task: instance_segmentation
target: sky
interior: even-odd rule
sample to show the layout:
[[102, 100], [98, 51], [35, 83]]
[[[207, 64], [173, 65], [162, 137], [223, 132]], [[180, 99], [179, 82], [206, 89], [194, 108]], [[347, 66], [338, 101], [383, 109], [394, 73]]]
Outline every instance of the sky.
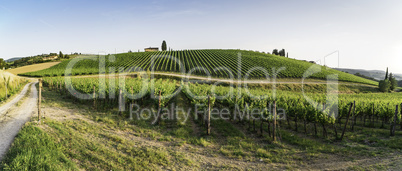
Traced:
[[168, 46], [174, 50], [189, 49], [238, 49], [270, 52], [274, 49], [285, 49], [290, 58], [313, 61], [323, 64], [332, 67], [376, 70], [384, 70], [389, 67], [390, 72], [402, 73], [402, 1], [396, 0], [343, 0], [310, 1], [292, 0], [273, 1], [263, 0], [204, 0], [200, 1], [184, 0], [168, 0], [143, 1], [93, 0], [0, 0], [0, 58], [8, 59], [14, 57], [22, 57], [61, 51], [66, 54], [73, 52], [97, 54], [98, 53], [121, 53], [129, 50], [136, 51], [149, 47], [160, 47], [163, 40], [166, 40]]

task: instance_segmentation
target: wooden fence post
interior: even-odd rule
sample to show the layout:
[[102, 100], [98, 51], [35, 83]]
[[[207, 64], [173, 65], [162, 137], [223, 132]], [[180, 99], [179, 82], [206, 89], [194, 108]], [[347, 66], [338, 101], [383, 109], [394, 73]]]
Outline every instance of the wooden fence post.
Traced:
[[96, 110], [96, 93], [95, 86], [93, 86], [93, 105]]
[[158, 117], [157, 121], [160, 126], [161, 115], [160, 117], [161, 113], [160, 115], [161, 109], [161, 90], [159, 90], [159, 95], [158, 110], [158, 116], [156, 117]]
[[263, 119], [261, 114], [260, 118], [261, 116], [260, 121], [260, 131], [262, 137], [263, 135]]
[[[270, 123], [271, 114], [272, 114], [270, 110], [269, 113], [269, 114], [267, 118], [267, 128], [268, 136], [271, 137], [271, 132], [270, 127], [271, 121]], [[270, 108], [271, 106], [270, 107], [271, 103], [267, 102], [267, 108]]]
[[351, 126], [351, 130], [354, 131], [354, 126], [356, 118], [355, 110], [356, 106], [355, 100], [353, 103], [353, 115], [352, 113], [353, 116]]
[[[371, 120], [371, 124], [373, 128], [375, 127], [374, 123], [375, 109], [375, 105], [373, 102], [373, 114], [372, 118], [374, 119]], [[370, 118], [371, 118], [371, 117], [370, 116]]]
[[400, 126], [401, 131], [402, 129], [402, 102], [401, 104], [401, 113]]
[[275, 143], [276, 139], [276, 116], [277, 118], [276, 114], [277, 116], [276, 109], [276, 101], [274, 101], [274, 113], [273, 111], [274, 115], [273, 128], [273, 140]]
[[398, 106], [400, 105], [396, 105], [396, 107], [394, 119], [393, 123], [391, 123], [390, 132], [391, 136], [394, 136], [395, 134], [395, 129], [397, 117], [398, 111]]
[[254, 133], [256, 130], [255, 123], [255, 119], [253, 117], [253, 129]]
[[38, 121], [40, 124], [41, 114], [41, 95], [42, 83], [42, 79], [39, 79], [39, 83], [38, 96]]
[[125, 106], [122, 91], [121, 87], [119, 90], [119, 98], [118, 96], [119, 100], [118, 98], [119, 111], [119, 115], [122, 115], [123, 112], [121, 111], [123, 111]]
[[207, 135], [210, 135], [211, 128], [210, 125], [211, 112], [210, 97], [209, 95], [208, 98], [208, 106], [207, 121], [207, 125], [206, 123], [207, 127]]
[[352, 110], [353, 104], [352, 102], [350, 105], [350, 106], [347, 118], [343, 131], [341, 136], [340, 140], [342, 140], [347, 127], [348, 121]]

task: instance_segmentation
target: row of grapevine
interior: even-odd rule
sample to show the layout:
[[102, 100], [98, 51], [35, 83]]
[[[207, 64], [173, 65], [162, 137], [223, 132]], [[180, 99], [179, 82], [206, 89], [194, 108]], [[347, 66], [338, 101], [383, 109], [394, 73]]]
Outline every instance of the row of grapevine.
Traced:
[[[142, 52], [100, 56], [102, 57], [93, 57], [81, 58], [72, 69], [72, 75], [86, 75], [103, 73], [118, 72], [121, 67], [128, 71], [137, 71], [139, 68], [145, 71], [152, 70], [163, 72], [179, 72], [182, 70], [187, 73], [191, 71], [193, 75], [198, 75], [205, 76], [208, 72], [211, 76], [221, 78], [240, 77], [243, 79], [247, 76], [251, 79], [264, 79], [266, 73], [271, 77], [278, 71], [277, 77], [282, 78], [302, 78], [304, 73], [313, 65], [307, 62], [261, 53], [238, 50], [183, 50], [181, 51]], [[339, 80], [343, 81], [364, 83], [369, 84], [378, 84], [372, 81], [325, 67], [320, 66], [321, 72], [313, 74], [310, 78], [326, 79], [328, 75], [334, 74], [338, 75]], [[20, 75], [41, 77], [46, 76], [63, 76], [68, 65], [71, 60], [62, 62], [48, 69], [40, 71], [22, 74]], [[99, 68], [100, 59], [105, 60], [105, 70], [100, 72]], [[278, 72], [279, 68], [285, 68]], [[181, 66], [177, 63], [179, 62], [183, 65]], [[265, 70], [267, 73], [263, 72], [261, 69]]]
[[[278, 111], [280, 109], [284, 111], [283, 116], [279, 115], [279, 123], [286, 122], [290, 126], [289, 122], [294, 121], [295, 129], [299, 129], [298, 124], [302, 123], [304, 131], [307, 133], [307, 125], [313, 125], [314, 134], [317, 135], [317, 127], [322, 127], [323, 136], [327, 137], [327, 129], [334, 129], [335, 133], [337, 127], [336, 123], [340, 124], [346, 120], [350, 112], [350, 126], [367, 126], [374, 125], [375, 118], [382, 123], [381, 127], [394, 121], [395, 107], [398, 103], [401, 95], [397, 93], [391, 94], [374, 93], [368, 94], [339, 94], [338, 104], [326, 104], [326, 95], [318, 93], [308, 93], [304, 94], [295, 92], [277, 91], [275, 97], [272, 91], [259, 88], [249, 89], [226, 86], [219, 86], [213, 87], [213, 85], [181, 82], [180, 85], [184, 94], [199, 111], [205, 111], [209, 104], [211, 108], [215, 106], [229, 108], [231, 120], [236, 120], [239, 122], [253, 124], [260, 122], [262, 127], [263, 122], [268, 122], [268, 126], [273, 120], [273, 111], [272, 104], [275, 103]], [[105, 108], [115, 107], [119, 102], [119, 97], [124, 96], [125, 104], [130, 103], [134, 103], [156, 107], [165, 107], [176, 94], [174, 94], [178, 87], [176, 80], [162, 79], [128, 78], [123, 83], [117, 78], [113, 78], [106, 79], [103, 83], [97, 78], [72, 78], [70, 86], [77, 90], [77, 94], [84, 93], [88, 95], [79, 95], [72, 94], [67, 91], [70, 85], [66, 85], [64, 77], [48, 77], [44, 79], [44, 85], [56, 90], [65, 95], [72, 97], [81, 102], [90, 101], [94, 101], [94, 106], [102, 106]], [[396, 122], [402, 125], [400, 112], [398, 112]], [[259, 109], [256, 116], [251, 117], [254, 109]], [[205, 118], [205, 114], [198, 113], [198, 118]], [[304, 95], [316, 102], [310, 103], [304, 96]], [[355, 122], [358, 118], [363, 120], [364, 124]], [[354, 102], [353, 112], [351, 112], [350, 104]], [[248, 114], [245, 116], [234, 112], [244, 112]], [[159, 96], [164, 97], [159, 100]], [[152, 94], [155, 98], [151, 99]], [[210, 101], [208, 104], [208, 96]], [[152, 84], [153, 89], [150, 88]]]
[[[102, 82], [97, 78], [71, 78], [71, 84], [69, 84], [64, 77], [45, 77], [43, 81], [44, 86], [48, 87], [61, 93], [62, 94], [81, 102], [92, 102], [96, 103], [98, 107], [106, 108], [111, 108], [116, 107], [119, 103], [120, 98], [124, 98], [124, 104], [134, 103], [152, 105], [149, 107], [155, 107], [159, 105], [159, 95], [161, 95], [161, 106], [163, 107], [167, 105], [169, 101], [174, 96], [169, 96], [177, 89], [176, 80], [156, 79], [145, 79], [133, 78], [127, 79], [123, 82], [117, 78], [109, 78]], [[155, 97], [151, 98], [151, 93], [154, 93]], [[70, 91], [74, 89], [76, 92]], [[125, 105], [123, 106], [127, 107], [130, 105]], [[143, 101], [147, 99], [146, 103]]]
[[[338, 135], [336, 122], [340, 124], [346, 120], [349, 113], [351, 113], [349, 125], [353, 126], [356, 125], [356, 118], [360, 117], [365, 122], [358, 126], [369, 126], [365, 123], [367, 117], [368, 122], [374, 122], [374, 118], [385, 124], [389, 124], [394, 122], [395, 106], [400, 104], [400, 94], [380, 94], [376, 93], [370, 94], [357, 94], [353, 95], [343, 94], [339, 94], [339, 99], [337, 104], [326, 104], [326, 99], [324, 94], [312, 93], [306, 95], [311, 98], [317, 103], [310, 103], [305, 99], [301, 93], [277, 91], [275, 99], [272, 94], [273, 92], [260, 89], [250, 90], [250, 94], [243, 89], [232, 88], [230, 87], [217, 86], [213, 92], [209, 93], [215, 97], [217, 102], [214, 104], [222, 107], [229, 107], [232, 115], [230, 119], [237, 119], [241, 122], [246, 122], [255, 124], [255, 120], [259, 120], [265, 122], [270, 122], [273, 118], [273, 113], [271, 104], [275, 101], [278, 109], [283, 109], [286, 113], [286, 117], [282, 117], [283, 121], [287, 121], [288, 125], [291, 120], [295, 121], [295, 129], [298, 130], [298, 122], [302, 122], [304, 130], [307, 134], [307, 126], [310, 122], [314, 127], [314, 134], [317, 135], [317, 127], [322, 127], [323, 136], [327, 137], [327, 131], [330, 127]], [[212, 90], [212, 85], [205, 85], [191, 84], [187, 85], [191, 92], [197, 95]], [[249, 109], [258, 108], [260, 118], [251, 117], [241, 118], [232, 111], [241, 110], [241, 111]], [[397, 111], [396, 123], [400, 123], [402, 128], [401, 112]], [[354, 112], [351, 111], [351, 103], [355, 102]], [[219, 96], [221, 97], [230, 94], [230, 98], [217, 98]], [[373, 99], [385, 99], [383, 100], [371, 100]], [[196, 99], [193, 103], [199, 103]], [[190, 100], [192, 96], [188, 96]]]

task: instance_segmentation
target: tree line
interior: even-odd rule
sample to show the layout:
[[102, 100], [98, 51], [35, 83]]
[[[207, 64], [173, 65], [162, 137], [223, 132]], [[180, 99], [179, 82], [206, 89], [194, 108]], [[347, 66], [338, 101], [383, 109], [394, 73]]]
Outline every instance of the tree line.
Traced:
[[392, 73], [389, 73], [388, 75], [388, 67], [386, 70], [385, 79], [380, 81], [379, 84], [379, 88], [381, 92], [391, 92], [395, 90], [398, 86], [398, 82], [395, 77], [394, 77]]
[[286, 57], [284, 56], [288, 57], [288, 53], [286, 53], [285, 49], [282, 49], [278, 51], [278, 49], [274, 49], [272, 52], [273, 55], [276, 55]]
[[[41, 63], [53, 61], [50, 59], [46, 59], [46, 58], [58, 56], [56, 60], [67, 59], [71, 58], [70, 57], [69, 55], [65, 54], [64, 54], [60, 51], [59, 53], [55, 53], [43, 54], [34, 56], [26, 57], [16, 60], [7, 64], [5, 61], [4, 67], [7, 68], [14, 68], [29, 65]], [[3, 67], [0, 63], [0, 67], [2, 68]]]
[[5, 59], [0, 58], [0, 69], [7, 68], [8, 66], [8, 64], [3, 60]]

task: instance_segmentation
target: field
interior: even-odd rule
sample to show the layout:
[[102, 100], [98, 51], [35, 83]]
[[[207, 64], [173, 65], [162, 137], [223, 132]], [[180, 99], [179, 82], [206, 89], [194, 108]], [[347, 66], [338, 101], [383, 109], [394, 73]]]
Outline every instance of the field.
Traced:
[[0, 104], [9, 98], [13, 95], [19, 92], [27, 82], [27, 79], [21, 78], [7, 72], [0, 70]]
[[[336, 170], [340, 169], [355, 170], [401, 170], [402, 128], [396, 127], [395, 136], [389, 136], [395, 107], [401, 97], [400, 93], [387, 94], [381, 93], [339, 94], [339, 116], [324, 117], [324, 110], [318, 110], [301, 98], [301, 92], [294, 91], [278, 90], [276, 100], [272, 95], [272, 88], [253, 87], [250, 91], [260, 99], [251, 100], [245, 89], [238, 90], [234, 88], [233, 98], [219, 99], [213, 97], [227, 93], [230, 87], [218, 86], [213, 93], [209, 84], [188, 84], [169, 79], [147, 80], [136, 78], [130, 79], [123, 85], [116, 79], [106, 80], [105, 84], [97, 84], [99, 80], [95, 78], [72, 78], [72, 86], [80, 93], [88, 93], [99, 92], [103, 87], [105, 91], [104, 98], [99, 94], [93, 99], [85, 100], [68, 92], [62, 78], [44, 78], [43, 104], [46, 115], [43, 124], [38, 125], [36, 121], [29, 122], [20, 132], [1, 166], [7, 170], [19, 170], [23, 169], [34, 170], [46, 169], [63, 170], [130, 170], [134, 169], [191, 170], [207, 169], [222, 170], [278, 170], [291, 169]], [[267, 103], [275, 101], [278, 108], [285, 108], [289, 113], [288, 119], [278, 119], [275, 127], [270, 112], [264, 114], [268, 119], [211, 119], [210, 135], [206, 134], [208, 129], [203, 116], [194, 112], [194, 104], [202, 104], [200, 108], [207, 109], [207, 98], [199, 99], [192, 98], [191, 93], [197, 95], [210, 95], [212, 107], [220, 109], [227, 107], [231, 108], [238, 103], [242, 110], [248, 107], [267, 107]], [[129, 110], [120, 113], [118, 106], [120, 88], [126, 89], [126, 109], [130, 104], [137, 104], [144, 108], [150, 108], [152, 113], [163, 107], [170, 108], [172, 103], [185, 110], [192, 109], [188, 119], [184, 120], [186, 113], [178, 111], [174, 113], [177, 117], [158, 121], [158, 117], [148, 113], [143, 113], [148, 119], [141, 119], [136, 115], [130, 115]], [[187, 87], [176, 96], [164, 99], [159, 106], [158, 98], [154, 99], [149, 96], [153, 94], [158, 97], [159, 91], [165, 96], [171, 93], [180, 86]], [[349, 105], [351, 101], [356, 101], [355, 111], [351, 115], [343, 140], [339, 139], [347, 119], [344, 115], [348, 113]], [[307, 95], [322, 104], [326, 95], [325, 91], [316, 92], [313, 87]], [[146, 88], [142, 92], [140, 86], [152, 82], [156, 85], [155, 89]], [[128, 95], [141, 93], [145, 94], [137, 99], [129, 99]], [[401, 123], [398, 109], [397, 124]], [[371, 113], [373, 104], [376, 112]], [[381, 101], [375, 99], [386, 99]]]
[[[379, 93], [376, 82], [320, 66], [322, 72], [314, 73], [305, 84], [297, 83], [312, 64], [305, 62], [278, 56], [249, 51], [233, 50], [187, 50], [177, 51], [117, 54], [115, 57], [105, 56], [105, 71], [99, 71], [99, 57], [75, 58], [79, 61], [72, 70], [72, 76], [64, 77], [66, 67], [71, 60], [67, 60], [44, 70], [21, 74], [25, 76], [43, 77], [42, 101], [44, 114], [41, 124], [37, 124], [37, 114], [23, 127], [0, 166], [6, 170], [144, 170], [248, 170], [305, 170], [309, 169], [316, 170], [400, 170], [402, 143], [402, 115], [401, 93]], [[279, 84], [241, 83], [233, 84], [203, 80], [198, 83], [179, 79], [175, 76], [159, 75], [153, 79], [149, 77], [149, 70], [153, 69], [163, 74], [179, 73], [180, 67], [164, 57], [173, 55], [183, 63], [184, 72], [189, 72], [193, 67], [203, 66], [198, 70], [194, 71], [193, 75], [205, 76], [208, 71], [214, 78], [245, 77], [256, 79], [263, 79], [263, 73], [258, 70], [247, 73], [252, 67], [259, 67], [267, 70], [269, 76], [273, 77], [273, 70], [285, 65], [287, 68], [278, 74]], [[134, 66], [138, 67], [125, 72], [145, 71], [138, 74], [120, 76], [115, 73]], [[326, 77], [333, 74], [338, 74], [340, 83], [326, 84]], [[237, 70], [236, 62], [239, 51], [242, 55], [242, 70]], [[151, 65], [152, 56], [156, 56], [155, 65]], [[224, 66], [226, 70], [215, 70], [219, 66]]]
[[[161, 72], [178, 73], [182, 72], [204, 76], [208, 73], [213, 77], [220, 78], [242, 78], [259, 79], [264, 78], [267, 74], [270, 78], [274, 78], [274, 73], [278, 73], [276, 78], [302, 78], [312, 64], [307, 62], [288, 58], [251, 51], [237, 50], [186, 50], [182, 51], [146, 52], [141, 52], [118, 54], [114, 56], [108, 54], [104, 59], [105, 66], [103, 71], [99, 71], [99, 64], [103, 62], [97, 57], [82, 58], [82, 60], [75, 64], [72, 70], [72, 75], [87, 75], [103, 73], [118, 72], [122, 70], [128, 72], [141, 71], [148, 71], [153, 70]], [[349, 74], [325, 67], [321, 66], [314, 69], [322, 71], [312, 74], [310, 78], [326, 80], [328, 75], [337, 74], [340, 81], [378, 85], [377, 82], [369, 80]], [[61, 63], [48, 69], [34, 72], [25, 73], [19, 75], [40, 77], [45, 76], [63, 76], [70, 61], [68, 60]], [[278, 71], [281, 67], [285, 67], [284, 70]], [[241, 54], [241, 60], [237, 59]]]
[[51, 67], [60, 63], [61, 62], [48, 62], [46, 63], [36, 64], [20, 67], [8, 70], [6, 71], [15, 75], [17, 75], [23, 73], [29, 72], [33, 72], [43, 70]]

